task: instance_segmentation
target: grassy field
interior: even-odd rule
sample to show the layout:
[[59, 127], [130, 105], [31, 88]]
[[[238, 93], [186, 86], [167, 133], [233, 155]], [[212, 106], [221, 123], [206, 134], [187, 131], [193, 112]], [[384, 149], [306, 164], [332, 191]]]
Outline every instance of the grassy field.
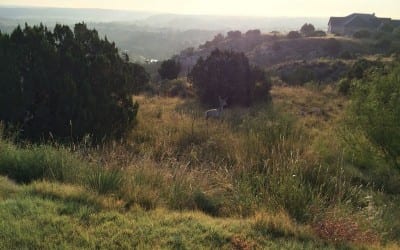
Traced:
[[0, 249], [66, 248], [175, 249], [287, 249], [346, 248], [399, 249], [400, 228], [398, 207], [400, 203], [398, 173], [387, 176], [383, 170], [373, 172], [357, 168], [350, 152], [341, 139], [341, 124], [348, 100], [339, 95], [333, 87], [274, 87], [271, 92], [273, 103], [259, 103], [250, 108], [228, 107], [221, 121], [203, 119], [204, 109], [193, 99], [139, 96], [134, 97], [140, 104], [137, 126], [125, 139], [93, 148], [88, 146], [90, 138], [69, 147], [54, 144], [45, 146], [15, 144], [3, 136], [0, 142], [0, 174], [9, 177], [0, 179]]

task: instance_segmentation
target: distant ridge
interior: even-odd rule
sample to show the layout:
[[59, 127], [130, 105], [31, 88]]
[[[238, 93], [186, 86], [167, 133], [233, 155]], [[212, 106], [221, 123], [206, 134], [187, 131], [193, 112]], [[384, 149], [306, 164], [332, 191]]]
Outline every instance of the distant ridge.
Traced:
[[294, 29], [298, 29], [305, 23], [313, 23], [317, 28], [326, 29], [326, 25], [328, 21], [328, 17], [317, 18], [313, 17], [255, 17], [233, 16], [203, 15], [191, 15], [162, 13], [127, 10], [121, 10], [82, 8], [66, 8], [44, 7], [27, 7], [5, 6], [0, 6], [0, 18], [4, 18], [14, 20], [18, 20], [20, 24], [26, 21], [35, 23], [42, 22], [48, 22], [53, 23], [57, 22], [70, 23], [83, 21], [88, 22], [126, 22], [135, 23], [142, 26], [161, 28], [169, 28], [181, 30], [195, 29], [210, 30], [231, 30], [236, 29], [244, 31], [251, 29], [259, 29], [266, 32], [274, 30], [287, 31]]

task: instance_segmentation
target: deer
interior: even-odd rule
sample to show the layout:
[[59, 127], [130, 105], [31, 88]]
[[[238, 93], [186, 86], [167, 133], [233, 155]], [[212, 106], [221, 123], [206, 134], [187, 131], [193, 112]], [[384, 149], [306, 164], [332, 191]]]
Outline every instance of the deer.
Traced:
[[215, 119], [220, 119], [222, 117], [223, 107], [227, 105], [227, 98], [221, 98], [220, 96], [218, 97], [219, 101], [219, 107], [216, 109], [211, 109], [206, 111], [205, 113], [205, 117], [206, 121], [209, 117], [217, 118]]

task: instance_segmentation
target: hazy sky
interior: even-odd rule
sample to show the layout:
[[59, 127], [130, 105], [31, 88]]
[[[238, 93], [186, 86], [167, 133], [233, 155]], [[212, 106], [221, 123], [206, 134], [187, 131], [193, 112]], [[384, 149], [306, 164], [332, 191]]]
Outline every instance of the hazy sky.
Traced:
[[400, 18], [400, 0], [332, 0], [328, 1], [324, 0], [106, 0], [6, 0], [1, 0], [0, 5], [27, 6], [44, 6], [61, 7], [84, 8], [126, 9], [187, 14], [206, 14], [229, 15], [260, 16], [315, 16], [322, 17], [338, 15], [339, 16], [355, 12], [374, 13], [378, 16], [386, 16], [394, 18]]

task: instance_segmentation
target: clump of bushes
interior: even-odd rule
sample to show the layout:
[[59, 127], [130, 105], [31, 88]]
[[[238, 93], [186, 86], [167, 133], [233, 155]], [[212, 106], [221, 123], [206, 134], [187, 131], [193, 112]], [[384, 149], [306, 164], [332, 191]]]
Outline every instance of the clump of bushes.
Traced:
[[354, 63], [348, 71], [346, 76], [350, 79], [361, 79], [369, 73], [374, 70], [379, 69], [383, 69], [383, 63], [379, 61], [371, 61], [364, 59], [359, 59]]

